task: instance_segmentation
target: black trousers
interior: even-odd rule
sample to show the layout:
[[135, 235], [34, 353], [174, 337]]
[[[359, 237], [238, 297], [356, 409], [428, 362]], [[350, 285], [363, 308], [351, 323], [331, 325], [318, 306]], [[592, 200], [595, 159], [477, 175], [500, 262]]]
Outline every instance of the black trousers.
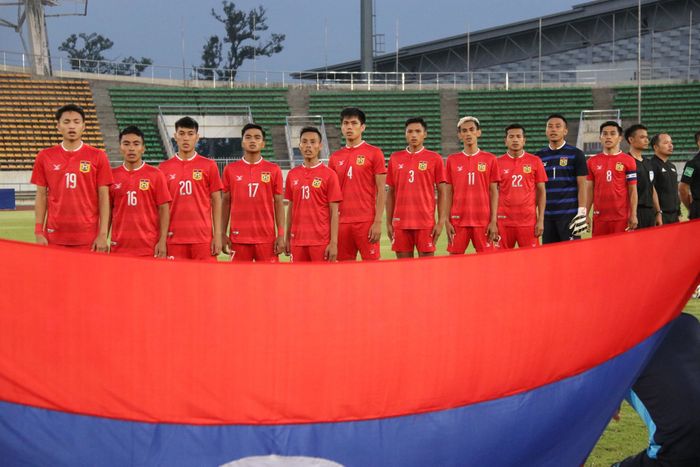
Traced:
[[544, 224], [544, 232], [542, 238], [542, 243], [545, 244], [571, 240], [580, 239], [580, 235], [575, 237], [571, 235], [571, 232], [568, 226], [575, 215], [571, 215], [572, 216], [545, 217]]
[[637, 211], [638, 223], [638, 228], [644, 228], [653, 227], [655, 224], [655, 212], [654, 208], [642, 207], [638, 207]]
[[689, 219], [695, 219], [700, 218], [700, 200], [693, 200], [691, 204], [690, 203], [689, 215]]
[[679, 222], [679, 213], [678, 211], [674, 212], [668, 212], [668, 213], [664, 211], [663, 213], [662, 211], [662, 220], [664, 225]]

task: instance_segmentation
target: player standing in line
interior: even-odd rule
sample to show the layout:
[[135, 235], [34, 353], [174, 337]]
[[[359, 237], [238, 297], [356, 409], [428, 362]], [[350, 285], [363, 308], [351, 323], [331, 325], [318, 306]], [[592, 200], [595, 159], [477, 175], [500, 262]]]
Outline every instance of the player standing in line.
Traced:
[[648, 132], [646, 126], [639, 124], [635, 124], [625, 130], [624, 136], [630, 147], [629, 154], [635, 159], [636, 164], [638, 204], [637, 208], [638, 228], [644, 228], [662, 225], [662, 220], [658, 197], [652, 181], [654, 176], [653, 167], [648, 159], [643, 158], [642, 152], [648, 148], [649, 144]]
[[142, 159], [145, 149], [143, 132], [137, 126], [129, 126], [120, 131], [120, 151], [123, 157], [123, 165], [112, 170], [114, 182], [110, 189], [112, 213], [111, 253], [135, 256], [152, 256], [165, 259], [167, 251], [166, 242], [169, 223], [169, 203], [172, 199], [163, 173], [158, 169], [145, 163]]
[[564, 116], [559, 114], [553, 114], [547, 117], [545, 131], [549, 142], [548, 146], [539, 150], [536, 154], [543, 162], [548, 180], [545, 185], [546, 191], [546, 205], [544, 219], [544, 230], [541, 243], [545, 244], [568, 240], [580, 239], [580, 235], [586, 228], [586, 182], [587, 170], [585, 154], [578, 148], [567, 143], [565, 139], [568, 134], [568, 122]]
[[[689, 212], [689, 219], [695, 219], [700, 218], [700, 152], [698, 152], [695, 157], [685, 164], [679, 187], [679, 194], [681, 200]], [[700, 130], [694, 136], [696, 144], [700, 150]]]
[[172, 198], [170, 213], [170, 226], [168, 234], [168, 257], [174, 259], [188, 259], [214, 261], [222, 249], [221, 240], [222, 234], [221, 221], [222, 217], [221, 212], [222, 205], [221, 196], [222, 184], [216, 163], [212, 160], [199, 155], [196, 151], [196, 144], [199, 138], [197, 121], [189, 117], [184, 117], [175, 122], [175, 133], [174, 137], [178, 147], [178, 153], [172, 158], [160, 164], [160, 169], [165, 175]]
[[670, 135], [666, 133], [660, 133], [651, 138], [651, 145], [655, 154], [651, 159], [651, 163], [654, 173], [653, 183], [658, 195], [663, 224], [675, 223], [679, 221], [680, 215], [680, 201], [678, 183], [678, 176], [675, 164], [669, 160], [673, 152], [673, 143]]
[[448, 156], [446, 164], [446, 197], [449, 216], [446, 226], [448, 241], [447, 251], [451, 254], [463, 254], [471, 241], [477, 252], [482, 252], [490, 248], [498, 238], [497, 218], [498, 200], [498, 186], [500, 178], [496, 156], [479, 148], [478, 139], [482, 134], [479, 120], [471, 116], [465, 116], [457, 123], [458, 135], [463, 144], [463, 151]]
[[333, 262], [337, 260], [338, 250], [338, 238], [339, 204], [343, 198], [336, 173], [320, 161], [319, 157], [321, 150], [322, 135], [316, 127], [303, 127], [300, 132], [300, 148], [303, 158], [303, 165], [296, 167], [288, 172], [285, 189], [285, 197], [288, 201], [286, 252], [291, 255], [292, 262], [324, 261]]
[[56, 245], [102, 252], [108, 252], [109, 208], [109, 187], [112, 183], [112, 173], [107, 156], [103, 151], [83, 143], [82, 136], [85, 129], [85, 114], [82, 108], [74, 104], [68, 104], [58, 109], [55, 115], [58, 130], [62, 137], [62, 142], [58, 145], [40, 151], [36, 157], [30, 182], [36, 185], [35, 210], [35, 229], [36, 243], [43, 245]]
[[505, 128], [505, 144], [508, 150], [504, 155], [498, 158], [498, 165], [501, 175], [499, 190], [498, 227], [501, 238], [500, 246], [507, 249], [515, 248], [516, 242], [520, 248], [530, 248], [539, 246], [538, 237], [542, 236], [544, 229], [544, 214], [546, 203], [546, 193], [545, 184], [547, 177], [542, 161], [535, 155], [525, 152], [524, 147], [526, 142], [525, 129], [521, 124], [512, 124]]
[[362, 110], [350, 107], [341, 110], [341, 129], [346, 141], [346, 146], [332, 154], [329, 161], [329, 167], [335, 171], [338, 177], [343, 197], [339, 210], [338, 260], [356, 260], [358, 250], [363, 260], [377, 260], [380, 256], [380, 244], [382, 215], [386, 197], [386, 170], [383, 152], [378, 148], [367, 143], [362, 139], [366, 118]]
[[[593, 236], [622, 232], [635, 229], [638, 225], [637, 212], [638, 196], [636, 186], [636, 164], [635, 159], [619, 150], [622, 136], [622, 128], [616, 121], [607, 121], [600, 125], [600, 138], [603, 148], [603, 152], [591, 157], [587, 162], [588, 167], [587, 200], [588, 224], [591, 225], [591, 213], [593, 217]], [[591, 211], [591, 206], [595, 206], [595, 211]]]
[[[387, 179], [388, 190], [386, 204], [388, 236], [392, 242], [392, 250], [396, 252], [397, 258], [411, 258], [414, 254], [414, 247], [418, 252], [419, 257], [434, 256], [435, 245], [445, 224], [447, 215], [446, 187], [442, 157], [437, 153], [426, 149], [423, 144], [427, 134], [427, 124], [421, 117], [407, 119], [405, 123], [405, 135], [408, 145], [406, 149], [392, 154], [389, 163]], [[436, 187], [438, 192], [438, 222], [435, 222], [436, 203], [435, 198]]]
[[[265, 131], [258, 124], [248, 123], [242, 129], [242, 141], [243, 155], [242, 159], [229, 164], [224, 168], [223, 177], [224, 190], [222, 208], [222, 242], [225, 252], [229, 252], [233, 261], [257, 261], [278, 262], [278, 254], [284, 253], [284, 228], [283, 179], [280, 167], [276, 164], [263, 159], [261, 152], [265, 145]], [[230, 220], [230, 237], [225, 236]]]

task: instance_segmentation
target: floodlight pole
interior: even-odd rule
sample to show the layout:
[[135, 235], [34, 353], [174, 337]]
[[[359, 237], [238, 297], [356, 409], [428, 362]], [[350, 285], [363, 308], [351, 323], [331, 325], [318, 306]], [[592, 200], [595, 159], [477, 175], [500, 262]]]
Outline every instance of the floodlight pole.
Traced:
[[51, 75], [51, 70], [44, 12], [44, 8], [40, 0], [25, 0], [25, 11], [30, 40], [31, 52], [32, 56], [33, 72], [38, 75], [45, 76]]
[[373, 11], [372, 0], [361, 0], [361, 72], [373, 72], [373, 23], [372, 19]]

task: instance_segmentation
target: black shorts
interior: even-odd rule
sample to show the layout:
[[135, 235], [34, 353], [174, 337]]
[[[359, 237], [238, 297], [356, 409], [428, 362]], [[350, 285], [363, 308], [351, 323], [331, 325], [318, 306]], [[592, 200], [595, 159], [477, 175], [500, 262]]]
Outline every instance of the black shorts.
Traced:
[[568, 227], [575, 215], [571, 215], [571, 216], [545, 217], [544, 224], [544, 232], [542, 238], [542, 244], [554, 243], [564, 241], [580, 239], [580, 236], [572, 236], [571, 231]]
[[689, 215], [689, 219], [695, 219], [700, 218], [700, 200], [695, 200], [690, 204]]
[[637, 211], [638, 223], [637, 228], [646, 228], [655, 226], [655, 219], [656, 213], [654, 208], [642, 207], [638, 207]]

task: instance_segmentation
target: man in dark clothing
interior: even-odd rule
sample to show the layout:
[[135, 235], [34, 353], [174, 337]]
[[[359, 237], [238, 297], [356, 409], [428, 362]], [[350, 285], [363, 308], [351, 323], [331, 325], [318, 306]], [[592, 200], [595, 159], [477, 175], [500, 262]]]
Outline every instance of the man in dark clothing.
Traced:
[[654, 173], [650, 160], [643, 157], [642, 152], [647, 149], [649, 145], [649, 141], [647, 129], [644, 125], [636, 124], [629, 127], [625, 132], [625, 139], [629, 145], [629, 154], [635, 159], [637, 166], [637, 181], [638, 203], [637, 211], [638, 223], [638, 228], [650, 227], [662, 224], [662, 220], [661, 211], [657, 194], [652, 182]]
[[651, 143], [653, 149], [655, 153], [651, 160], [654, 172], [654, 176], [653, 183], [658, 195], [659, 202], [662, 213], [662, 220], [663, 224], [675, 223], [679, 221], [680, 211], [680, 198], [678, 192], [678, 180], [677, 171], [674, 164], [668, 160], [673, 152], [673, 147], [671, 136], [666, 133], [659, 133], [652, 138]]
[[[700, 218], [700, 152], [698, 152], [695, 157], [686, 163], [684, 168], [679, 186], [679, 193], [681, 201], [689, 211], [689, 219], [695, 219]], [[695, 135], [695, 142], [700, 150], [700, 130]]]

